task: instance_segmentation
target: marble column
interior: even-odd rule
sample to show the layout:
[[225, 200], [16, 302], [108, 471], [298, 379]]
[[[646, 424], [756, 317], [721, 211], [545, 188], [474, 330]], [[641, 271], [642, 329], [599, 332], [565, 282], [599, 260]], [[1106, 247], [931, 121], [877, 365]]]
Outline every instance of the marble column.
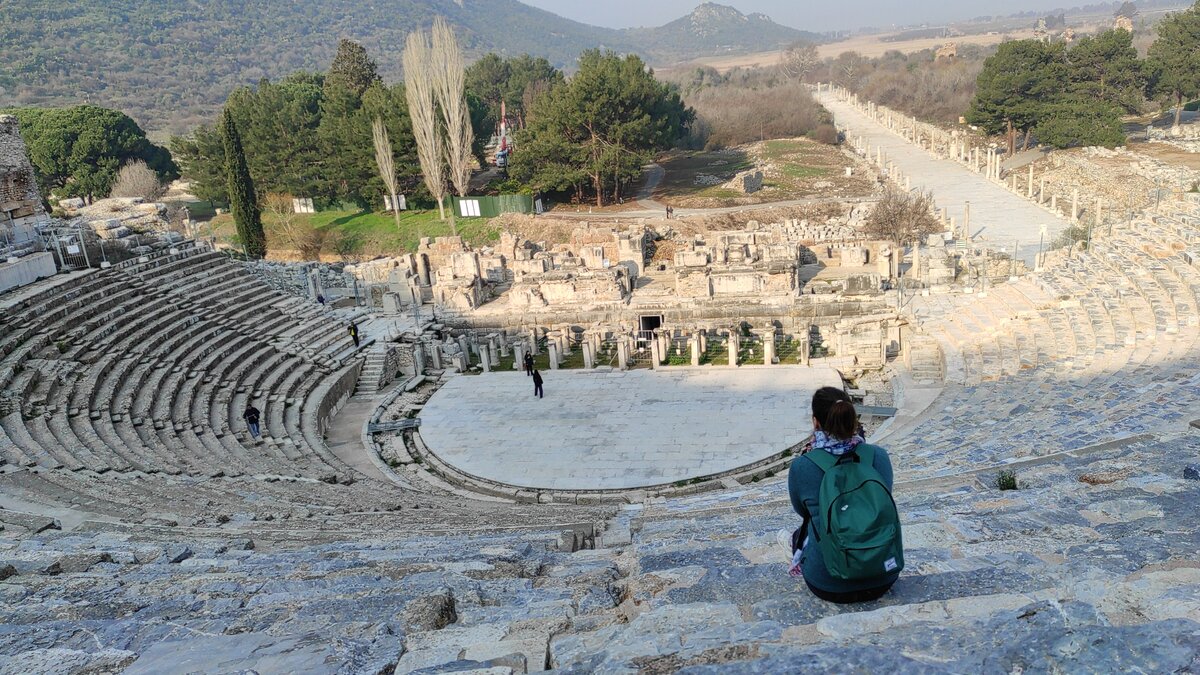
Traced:
[[559, 346], [554, 340], [548, 342], [548, 351], [550, 367], [551, 370], [558, 370], [560, 365], [559, 354]]
[[629, 350], [628, 341], [621, 336], [617, 341], [617, 348], [618, 364], [619, 370], [623, 371], [628, 370]]
[[419, 343], [415, 345], [413, 354], [414, 358], [414, 375], [420, 376], [424, 374], [426, 366], [426, 357], [424, 345]]
[[728, 347], [728, 366], [737, 366], [739, 342], [739, 336], [736, 329], [729, 332]]
[[490, 350], [486, 349], [480, 349], [480, 362], [483, 372], [487, 373], [491, 373], [491, 359]]
[[591, 343], [585, 340], [582, 345], [584, 368], [589, 370], [595, 368], [593, 348]]
[[700, 366], [701, 345], [700, 347], [701, 340], [698, 332], [693, 332], [689, 340], [689, 345], [691, 364], [693, 366]]
[[773, 328], [763, 333], [763, 349], [764, 365], [773, 366], [775, 354], [775, 334]]
[[523, 364], [526, 348], [523, 342], [517, 342], [514, 346], [514, 369], [523, 371], [524, 367]]

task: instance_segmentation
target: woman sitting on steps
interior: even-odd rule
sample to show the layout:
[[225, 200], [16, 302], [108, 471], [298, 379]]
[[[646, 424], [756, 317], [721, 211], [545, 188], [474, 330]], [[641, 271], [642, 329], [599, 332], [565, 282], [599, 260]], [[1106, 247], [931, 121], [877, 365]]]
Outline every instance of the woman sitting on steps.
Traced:
[[791, 462], [788, 484], [792, 507], [804, 519], [801, 528], [790, 534], [785, 529], [779, 532], [780, 543], [793, 553], [790, 575], [803, 576], [813, 595], [836, 604], [875, 601], [891, 588], [904, 564], [899, 518], [891, 494], [894, 473], [886, 449], [864, 443], [854, 406], [845, 392], [835, 387], [823, 387], [812, 398], [814, 437], [810, 447]]

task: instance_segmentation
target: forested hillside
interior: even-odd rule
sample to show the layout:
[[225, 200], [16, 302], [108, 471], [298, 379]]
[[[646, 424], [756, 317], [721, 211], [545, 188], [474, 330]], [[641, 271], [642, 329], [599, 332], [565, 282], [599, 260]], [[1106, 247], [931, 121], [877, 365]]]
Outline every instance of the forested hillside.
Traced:
[[692, 15], [663, 28], [620, 31], [589, 26], [510, 0], [203, 0], [28, 0], [0, 3], [0, 101], [10, 105], [59, 105], [89, 102], [125, 111], [157, 138], [183, 132], [212, 117], [232, 90], [267, 77], [275, 81], [297, 71], [322, 71], [329, 65], [341, 36], [359, 41], [377, 59], [381, 76], [390, 82], [400, 79], [400, 53], [406, 33], [443, 15], [459, 32], [459, 39], [470, 58], [491, 51], [504, 55], [529, 54], [546, 57], [554, 66], [571, 66], [583, 50], [597, 47], [642, 54], [652, 63], [666, 63], [710, 53], [758, 50], [813, 36], [778, 25], [758, 15], [745, 16], [729, 8], [705, 4]]

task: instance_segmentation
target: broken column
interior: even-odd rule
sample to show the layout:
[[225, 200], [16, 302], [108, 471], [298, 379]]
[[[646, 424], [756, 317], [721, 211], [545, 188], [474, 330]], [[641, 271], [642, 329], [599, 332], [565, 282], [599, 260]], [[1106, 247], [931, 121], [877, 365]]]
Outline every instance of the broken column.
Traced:
[[693, 332], [689, 340], [689, 344], [691, 363], [692, 366], [699, 366], [700, 362], [701, 348], [700, 343], [701, 341], [699, 332]]
[[585, 341], [581, 344], [583, 355], [584, 368], [589, 370], [595, 368], [593, 347], [590, 341]]
[[554, 340], [549, 340], [547, 344], [550, 367], [551, 370], [558, 370], [560, 365], [559, 356], [559, 344]]
[[775, 358], [775, 335], [774, 328], [772, 327], [763, 333], [763, 337], [764, 365], [773, 365]]
[[739, 341], [736, 329], [731, 331], [730, 329], [728, 343], [728, 365], [733, 366], [737, 366], [738, 351]]

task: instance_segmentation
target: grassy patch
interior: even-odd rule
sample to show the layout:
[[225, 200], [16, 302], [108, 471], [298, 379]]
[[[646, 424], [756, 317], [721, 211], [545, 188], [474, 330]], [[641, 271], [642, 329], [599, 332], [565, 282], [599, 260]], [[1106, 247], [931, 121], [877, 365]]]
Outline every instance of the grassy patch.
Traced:
[[825, 176], [830, 173], [830, 169], [823, 167], [818, 167], [793, 164], [785, 164], [780, 169], [783, 174], [791, 178], [800, 179], [804, 179]]
[[[873, 182], [867, 174], [844, 177], [843, 169], [854, 164], [838, 148], [805, 138], [771, 140], [719, 151], [697, 152], [675, 152], [659, 159], [666, 172], [654, 195], [659, 201], [681, 207], [729, 206], [817, 196], [860, 196], [873, 191]], [[764, 168], [764, 190], [748, 195], [723, 184], [731, 180], [740, 172], [757, 167]]]
[[[421, 237], [447, 236], [453, 233], [449, 219], [440, 221], [436, 210], [423, 211], [415, 210], [401, 213], [399, 228], [392, 214], [366, 211], [324, 211], [313, 214], [297, 214], [296, 220], [331, 234], [323, 251], [324, 256], [335, 255], [334, 240], [338, 237], [352, 237], [361, 242], [363, 253], [368, 255], [401, 253], [415, 251]], [[500, 231], [484, 218], [457, 218], [458, 234], [473, 245], [493, 243], [498, 240]], [[212, 220], [213, 234], [229, 244], [235, 241], [235, 230], [231, 214], [221, 214]], [[275, 218], [269, 213], [263, 213], [263, 219], [268, 238], [268, 249], [278, 251], [292, 248], [278, 235]]]

